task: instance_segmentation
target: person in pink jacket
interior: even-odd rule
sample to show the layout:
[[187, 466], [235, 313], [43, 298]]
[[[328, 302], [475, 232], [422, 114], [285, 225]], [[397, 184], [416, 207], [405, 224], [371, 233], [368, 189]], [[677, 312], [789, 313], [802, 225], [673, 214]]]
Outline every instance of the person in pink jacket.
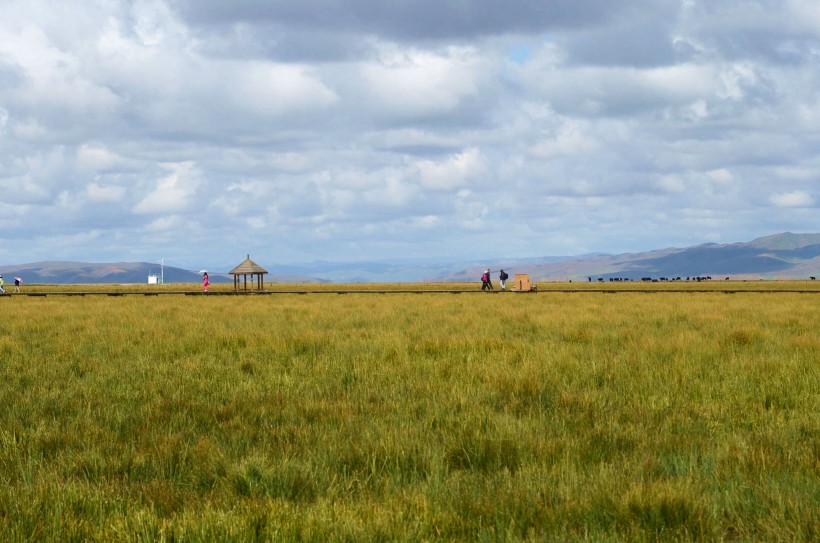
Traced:
[[203, 277], [203, 286], [204, 292], [208, 293], [209, 283], [210, 285], [208, 274], [207, 272], [204, 272]]
[[490, 276], [490, 270], [489, 268], [481, 275], [482, 285], [482, 291], [492, 291], [493, 289]]

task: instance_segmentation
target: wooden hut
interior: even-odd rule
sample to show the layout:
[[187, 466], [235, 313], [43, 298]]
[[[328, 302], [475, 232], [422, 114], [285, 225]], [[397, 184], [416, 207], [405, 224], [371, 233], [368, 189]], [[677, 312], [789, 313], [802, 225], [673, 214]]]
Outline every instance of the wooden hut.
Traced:
[[[230, 273], [234, 278], [234, 290], [239, 290], [241, 282], [243, 290], [248, 290], [248, 276], [250, 276], [251, 290], [264, 290], [264, 275], [269, 272], [251, 260], [248, 255], [245, 261], [234, 268]], [[242, 275], [242, 280], [239, 279]]]
[[518, 292], [528, 292], [534, 289], [530, 278], [528, 274], [515, 274], [515, 283], [513, 288]]

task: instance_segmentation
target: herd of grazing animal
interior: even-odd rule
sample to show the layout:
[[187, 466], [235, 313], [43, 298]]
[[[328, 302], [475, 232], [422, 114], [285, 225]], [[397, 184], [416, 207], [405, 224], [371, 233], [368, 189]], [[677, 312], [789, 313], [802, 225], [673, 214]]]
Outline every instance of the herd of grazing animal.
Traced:
[[[643, 277], [639, 280], [642, 282], [662, 282], [691, 281], [701, 282], [702, 281], [712, 281], [712, 276], [687, 276], [684, 280], [681, 276], [672, 278], [668, 277], [651, 278], [653, 277]], [[630, 278], [611, 277], [607, 279], [610, 282], [629, 282], [634, 280]], [[602, 277], [598, 277], [597, 282], [603, 282], [606, 280]], [[816, 276], [810, 276], [809, 279], [813, 281], [816, 280]], [[588, 276], [588, 282], [592, 282], [593, 278]], [[727, 276], [724, 280], [728, 281], [731, 278]]]
[[[639, 281], [646, 282], [670, 282], [683, 281], [685, 280], [681, 277], [673, 277], [675, 278], [664, 277], [655, 278], [649, 277], [643, 277]], [[695, 277], [686, 277], [685, 281], [696, 281], [699, 282], [712, 280], [712, 276], [697, 276]], [[634, 280], [630, 278], [611, 277], [607, 279], [610, 282], [629, 282]], [[605, 282], [604, 278], [598, 276], [597, 281], [600, 282]], [[593, 281], [592, 277], [588, 277], [588, 283]], [[724, 279], [729, 281], [729, 276]]]

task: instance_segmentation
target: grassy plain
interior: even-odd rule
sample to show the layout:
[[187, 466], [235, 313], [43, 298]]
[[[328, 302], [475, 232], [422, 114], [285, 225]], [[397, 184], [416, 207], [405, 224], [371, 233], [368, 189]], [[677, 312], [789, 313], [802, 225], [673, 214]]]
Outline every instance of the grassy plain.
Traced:
[[615, 295], [595, 292], [482, 295], [430, 293], [252, 296], [7, 297], [0, 300], [4, 332], [0, 339], [0, 536], [3, 541], [294, 541], [457, 541], [818, 541], [820, 535], [820, 300], [818, 293], [619, 292]]
[[[625, 292], [638, 291], [658, 291], [662, 292], [677, 291], [737, 291], [762, 292], [803, 291], [820, 292], [820, 282], [807, 280], [784, 281], [778, 280], [714, 281], [649, 282], [598, 282], [536, 281], [539, 292], [590, 291]], [[421, 292], [440, 291], [475, 292], [480, 290], [480, 283], [432, 282], [415, 282], [411, 283], [355, 283], [351, 284], [337, 283], [268, 283], [264, 285], [263, 293], [323, 293], [373, 291], [396, 292]], [[42, 284], [25, 285], [21, 294], [42, 293], [62, 293], [71, 294], [94, 293], [149, 293], [199, 293], [203, 291], [200, 284], [186, 283], [168, 283], [160, 285], [130, 284], [121, 285], [101, 284], [78, 284], [64, 285]], [[212, 283], [209, 291], [213, 293], [225, 293], [234, 292], [233, 283]], [[494, 283], [497, 294], [500, 286]]]

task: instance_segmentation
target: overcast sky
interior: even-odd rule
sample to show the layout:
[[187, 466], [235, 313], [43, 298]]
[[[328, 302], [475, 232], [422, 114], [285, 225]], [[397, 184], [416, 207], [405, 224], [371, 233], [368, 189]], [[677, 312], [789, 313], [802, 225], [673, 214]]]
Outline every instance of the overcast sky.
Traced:
[[0, 0], [0, 265], [50, 260], [165, 262], [189, 268], [227, 271], [250, 254], [260, 265], [321, 260], [437, 259], [443, 261], [636, 251], [709, 242], [730, 243], [784, 231], [820, 232], [820, 2], [814, 0], [179, 0]]

